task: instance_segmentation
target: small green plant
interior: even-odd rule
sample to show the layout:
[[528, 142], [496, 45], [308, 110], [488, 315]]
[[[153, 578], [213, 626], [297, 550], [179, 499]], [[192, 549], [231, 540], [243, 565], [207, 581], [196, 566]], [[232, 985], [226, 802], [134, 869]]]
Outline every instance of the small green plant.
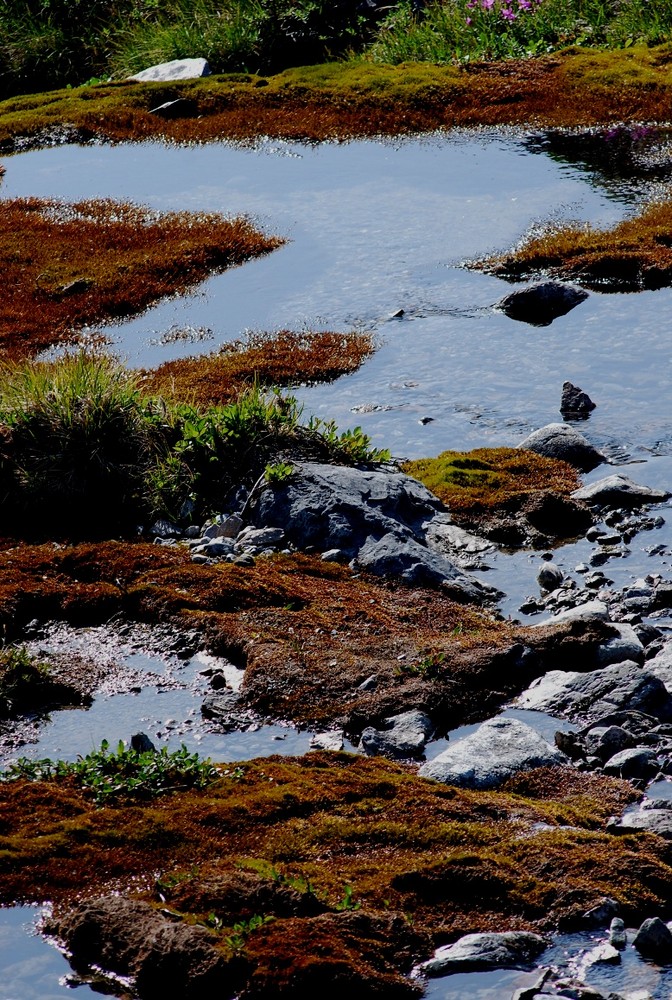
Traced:
[[[224, 938], [226, 942], [235, 953], [240, 953], [244, 948], [248, 936], [252, 933], [275, 919], [273, 915], [254, 915], [247, 920], [241, 921], [233, 925], [232, 933]], [[221, 921], [214, 913], [209, 915], [206, 921], [206, 926], [212, 926], [216, 929], [220, 929], [222, 925]], [[208, 923], [213, 917], [216, 924]]]
[[284, 483], [291, 477], [294, 472], [294, 467], [291, 463], [281, 462], [275, 462], [277, 463], [267, 464], [264, 473], [265, 481], [270, 485], [278, 485]]
[[340, 912], [345, 911], [355, 911], [361, 908], [361, 902], [354, 899], [352, 886], [347, 883], [344, 887], [344, 895], [341, 901], [335, 905], [335, 909]]
[[203, 788], [219, 777], [219, 773], [209, 759], [202, 760], [197, 753], [190, 753], [184, 745], [179, 750], [171, 751], [164, 747], [157, 751], [138, 752], [127, 748], [121, 740], [115, 752], [110, 750], [108, 741], [103, 740], [100, 749], [71, 762], [21, 758], [0, 775], [0, 782], [23, 779], [32, 781], [71, 777], [101, 805], [121, 799], [135, 797], [149, 799], [168, 793], [194, 788]]
[[444, 676], [446, 667], [446, 655], [445, 651], [439, 650], [432, 650], [422, 657], [421, 659], [408, 662], [402, 662], [398, 668], [398, 672], [403, 675], [421, 677], [428, 679], [435, 679]]
[[50, 672], [49, 666], [32, 656], [25, 647], [5, 647], [0, 650], [0, 718], [29, 705], [37, 689], [43, 689], [49, 684]]

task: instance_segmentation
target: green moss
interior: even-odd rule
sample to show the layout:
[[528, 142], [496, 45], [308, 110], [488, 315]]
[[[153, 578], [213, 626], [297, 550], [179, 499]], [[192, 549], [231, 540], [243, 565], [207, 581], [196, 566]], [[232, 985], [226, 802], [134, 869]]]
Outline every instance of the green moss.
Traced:
[[579, 482], [575, 471], [566, 463], [520, 449], [502, 448], [492, 449], [484, 448], [467, 452], [447, 451], [434, 458], [421, 459], [405, 463], [402, 467], [405, 472], [421, 481], [452, 509], [467, 514], [475, 510], [492, 509], [505, 504], [516, 498], [550, 490], [566, 496], [579, 487]]

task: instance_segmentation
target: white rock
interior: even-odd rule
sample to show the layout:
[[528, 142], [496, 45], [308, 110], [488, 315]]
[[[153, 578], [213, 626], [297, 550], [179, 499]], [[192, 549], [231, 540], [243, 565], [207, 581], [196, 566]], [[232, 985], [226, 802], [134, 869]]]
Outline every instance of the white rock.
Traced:
[[191, 79], [207, 76], [211, 73], [207, 60], [203, 58], [191, 58], [174, 60], [152, 66], [128, 78], [130, 80], [141, 82], [162, 82]]

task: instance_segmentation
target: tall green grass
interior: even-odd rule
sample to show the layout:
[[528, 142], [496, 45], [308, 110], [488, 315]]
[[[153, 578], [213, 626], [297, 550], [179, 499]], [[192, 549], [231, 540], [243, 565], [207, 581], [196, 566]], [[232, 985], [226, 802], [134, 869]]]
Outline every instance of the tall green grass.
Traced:
[[81, 353], [46, 364], [28, 362], [0, 369], [0, 508], [5, 534], [90, 537], [124, 533], [161, 515], [186, 522], [223, 509], [241, 487], [251, 488], [270, 463], [304, 457], [348, 463], [377, 461], [390, 456], [375, 450], [360, 429], [339, 433], [333, 424], [312, 419], [305, 424], [295, 398], [250, 387], [235, 403], [200, 410], [187, 404], [169, 404], [142, 394], [135, 375], [110, 358]]
[[571, 45], [623, 47], [636, 43], [657, 44], [668, 40], [672, 34], [672, 0], [650, 3], [645, 0], [442, 0], [417, 11], [409, 2], [399, 3], [379, 28], [377, 36], [367, 53], [373, 61], [392, 64], [410, 61], [427, 61], [438, 64], [523, 57], [545, 53]]

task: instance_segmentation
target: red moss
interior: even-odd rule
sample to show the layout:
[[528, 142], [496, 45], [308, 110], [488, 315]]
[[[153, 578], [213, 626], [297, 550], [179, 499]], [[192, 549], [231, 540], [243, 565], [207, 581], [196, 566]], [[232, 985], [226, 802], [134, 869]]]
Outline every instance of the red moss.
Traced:
[[356, 333], [315, 332], [295, 333], [287, 330], [272, 334], [255, 334], [246, 341], [235, 341], [214, 354], [166, 362], [156, 369], [144, 373], [142, 387], [147, 394], [206, 406], [229, 403], [237, 398], [241, 391], [255, 383], [265, 386], [288, 386], [307, 382], [328, 381], [356, 370], [374, 350], [371, 335]]
[[33, 355], [60, 340], [68, 340], [76, 328], [139, 312], [161, 297], [180, 292], [211, 274], [278, 247], [282, 240], [260, 234], [245, 218], [229, 220], [215, 214], [173, 213], [158, 214], [130, 205], [104, 201], [87, 201], [71, 205], [35, 198], [4, 201], [0, 222], [0, 266], [3, 276], [3, 293], [0, 303], [0, 353], [13, 358]]

